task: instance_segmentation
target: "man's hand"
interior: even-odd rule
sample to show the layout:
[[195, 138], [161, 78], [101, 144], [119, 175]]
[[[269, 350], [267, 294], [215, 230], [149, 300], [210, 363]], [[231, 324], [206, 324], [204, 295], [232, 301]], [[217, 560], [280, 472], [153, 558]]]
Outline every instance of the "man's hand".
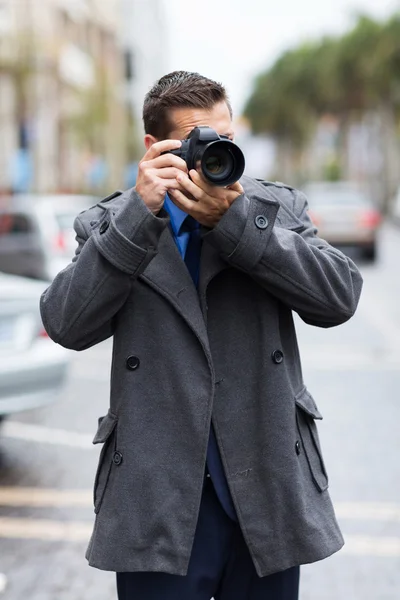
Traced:
[[168, 139], [153, 144], [146, 153], [139, 163], [137, 179], [135, 189], [149, 209], [155, 214], [159, 212], [163, 205], [165, 196], [168, 190], [178, 189], [182, 189], [177, 179], [179, 173], [187, 177], [187, 166], [184, 160], [172, 154], [168, 154], [160, 155], [164, 152], [177, 149], [181, 146], [181, 141]]
[[183, 173], [177, 174], [177, 181], [180, 187], [184, 189], [185, 193], [182, 193], [176, 186], [167, 191], [176, 205], [206, 227], [213, 228], [219, 221], [237, 197], [245, 192], [239, 182], [234, 183], [226, 188], [219, 187], [211, 185], [204, 180], [196, 170], [191, 170], [190, 175], [191, 179]]

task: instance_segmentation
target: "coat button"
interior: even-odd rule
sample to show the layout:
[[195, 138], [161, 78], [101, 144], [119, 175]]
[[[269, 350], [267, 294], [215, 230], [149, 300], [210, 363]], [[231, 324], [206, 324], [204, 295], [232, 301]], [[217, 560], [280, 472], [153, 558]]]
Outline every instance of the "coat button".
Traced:
[[117, 451], [115, 451], [113, 455], [113, 463], [118, 466], [122, 463], [123, 459], [121, 452]]
[[129, 356], [126, 361], [127, 368], [130, 370], [135, 370], [139, 367], [140, 363], [140, 361], [138, 357], [134, 356]]
[[301, 451], [301, 447], [299, 441], [296, 441], [295, 446], [295, 450], [297, 455], [300, 455]]
[[268, 220], [265, 216], [261, 215], [259, 215], [255, 218], [255, 222], [256, 226], [260, 229], [266, 229], [268, 226]]
[[277, 364], [279, 364], [283, 362], [284, 356], [283, 352], [280, 350], [275, 350], [272, 354], [272, 360]]
[[104, 221], [101, 225], [99, 229], [99, 233], [102, 234], [107, 230], [109, 226], [109, 222], [108, 221]]

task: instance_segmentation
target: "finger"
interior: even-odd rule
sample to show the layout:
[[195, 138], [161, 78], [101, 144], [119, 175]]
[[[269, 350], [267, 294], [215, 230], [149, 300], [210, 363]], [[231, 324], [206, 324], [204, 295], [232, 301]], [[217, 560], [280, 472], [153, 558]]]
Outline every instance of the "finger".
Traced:
[[244, 192], [244, 190], [241, 184], [237, 181], [229, 186], [227, 186], [227, 189], [243, 194]]
[[178, 189], [171, 189], [169, 192], [174, 203], [185, 212], [193, 216], [193, 212], [195, 212], [196, 208], [197, 202], [189, 199]]
[[203, 197], [204, 199], [204, 194], [211, 198], [221, 201], [227, 201], [230, 205], [237, 197], [237, 195], [244, 192], [239, 183], [239, 188], [231, 189], [229, 187], [225, 188], [225, 187], [214, 186], [205, 182], [201, 175], [195, 170], [190, 170], [190, 177], [193, 181], [203, 192]]
[[156, 176], [162, 179], [175, 179], [183, 172], [179, 169], [174, 167], [167, 167], [159, 169], [154, 169], [154, 172]]
[[[227, 190], [231, 190], [230, 186], [225, 187], [217, 186], [213, 185], [204, 179], [201, 174], [196, 171], [192, 169], [189, 173], [190, 177], [194, 183], [210, 196], [216, 198], [222, 199], [227, 197]], [[231, 191], [238, 191], [241, 193], [238, 188], [234, 190]], [[240, 189], [241, 187], [239, 183]], [[228, 196], [229, 199], [229, 193]]]
[[226, 195], [226, 190], [230, 190], [234, 192], [238, 192], [239, 194], [243, 194], [244, 190], [238, 181], [227, 186], [223, 187], [213, 185], [204, 179], [195, 169], [191, 169], [189, 172], [190, 177], [195, 184], [197, 185], [209, 195], [215, 198], [224, 198]]
[[177, 149], [181, 147], [181, 140], [176, 140], [166, 139], [168, 140], [163, 140], [159, 142], [154, 143], [144, 155], [143, 160], [146, 161], [153, 159], [160, 155], [161, 153]]
[[189, 173], [191, 180], [199, 187], [208, 194], [211, 195], [211, 191], [213, 196], [217, 196], [219, 187], [213, 186], [206, 181], [195, 169], [191, 169]]
[[191, 195], [197, 200], [203, 199], [206, 193], [204, 190], [182, 174], [177, 175], [177, 180], [181, 186], [187, 193]]
[[188, 171], [186, 162], [181, 158], [172, 154], [168, 153], [157, 157], [151, 160], [142, 162], [145, 168], [153, 168], [158, 169], [166, 167], [175, 167], [187, 173]]
[[181, 191], [181, 187], [179, 183], [176, 179], [177, 178], [171, 179], [165, 179], [159, 178], [160, 185], [162, 185], [166, 191], [166, 193], [170, 190], [177, 190]]

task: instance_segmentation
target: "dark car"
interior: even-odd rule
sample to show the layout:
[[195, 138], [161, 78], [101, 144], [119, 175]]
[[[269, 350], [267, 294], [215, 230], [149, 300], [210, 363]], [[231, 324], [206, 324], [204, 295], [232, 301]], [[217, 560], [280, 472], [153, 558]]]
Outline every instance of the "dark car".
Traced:
[[91, 196], [71, 195], [19, 195], [0, 198], [0, 271], [11, 274], [49, 281], [71, 261], [76, 246], [73, 225], [74, 220], [78, 213], [94, 204], [97, 199]]

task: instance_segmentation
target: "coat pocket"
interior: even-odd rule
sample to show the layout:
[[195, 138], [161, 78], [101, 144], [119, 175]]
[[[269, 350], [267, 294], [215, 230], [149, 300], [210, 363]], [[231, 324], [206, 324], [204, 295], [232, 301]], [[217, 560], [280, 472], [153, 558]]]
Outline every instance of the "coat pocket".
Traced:
[[314, 483], [319, 491], [322, 492], [328, 488], [328, 478], [323, 459], [317, 428], [315, 421], [323, 418], [318, 409], [313, 398], [305, 387], [295, 397], [297, 426], [306, 460]]
[[93, 444], [104, 443], [100, 454], [98, 466], [95, 478], [93, 497], [95, 513], [98, 513], [104, 496], [113, 462], [113, 457], [116, 447], [116, 427], [118, 420], [117, 416], [109, 411], [104, 417], [100, 417], [98, 428], [93, 440]]

